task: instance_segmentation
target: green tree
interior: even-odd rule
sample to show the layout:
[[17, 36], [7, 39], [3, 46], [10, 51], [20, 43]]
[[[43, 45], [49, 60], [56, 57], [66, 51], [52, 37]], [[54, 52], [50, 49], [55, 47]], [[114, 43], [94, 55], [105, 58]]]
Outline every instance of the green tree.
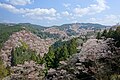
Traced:
[[120, 39], [120, 26], [118, 27], [117, 28], [115, 32], [114, 39], [119, 41]]
[[98, 32], [96, 38], [97, 39], [101, 39], [101, 34], [102, 33]]
[[70, 42], [70, 43], [68, 47], [69, 55], [75, 54], [77, 51], [77, 42], [75, 38], [73, 38]]
[[107, 35], [108, 38], [113, 38], [114, 36], [114, 30], [111, 29], [113, 28], [110, 28]]
[[49, 51], [45, 57], [45, 60], [48, 67], [53, 67], [54, 65], [53, 66], [54, 62], [54, 57], [55, 59], [54, 51], [52, 47], [51, 48], [50, 46]]
[[17, 55], [15, 54], [14, 53], [14, 49], [12, 49], [11, 56], [11, 65], [13, 66], [17, 65], [17, 58], [16, 60]]
[[16, 47], [15, 50], [12, 50], [11, 55], [12, 53], [11, 58], [12, 56], [11, 61], [12, 66], [16, 66], [18, 64], [22, 64], [26, 61], [28, 61], [32, 60], [38, 63], [41, 63], [41, 59], [40, 56], [37, 55], [36, 52], [29, 49], [26, 49], [22, 46], [18, 47]]
[[9, 75], [9, 73], [7, 69], [6, 69], [4, 65], [0, 65], [0, 79], [1, 79]]
[[102, 37], [103, 35], [106, 39], [107, 35], [107, 30], [105, 29], [102, 34]]
[[37, 55], [36, 57], [35, 53], [31, 53], [31, 60], [37, 61]]
[[61, 53], [62, 55], [61, 60], [66, 60], [64, 59], [68, 58], [68, 54], [69, 56], [68, 52], [69, 54], [66, 43], [62, 48]]
[[120, 45], [120, 27], [119, 25], [114, 33], [114, 37], [113, 37], [116, 41], [117, 42], [116, 45], [117, 46], [119, 47]]
[[1, 79], [9, 75], [10, 75], [10, 70], [6, 68], [3, 64], [3, 62], [1, 58], [0, 59], [0, 80], [3, 80]]
[[75, 38], [71, 39], [70, 41], [66, 41], [64, 42], [60, 41], [56, 43], [49, 48], [49, 52], [46, 54], [44, 58], [47, 66], [47, 67], [51, 68], [49, 67], [56, 68], [59, 66], [59, 62], [62, 60], [66, 60], [70, 55], [77, 53], [77, 39]]

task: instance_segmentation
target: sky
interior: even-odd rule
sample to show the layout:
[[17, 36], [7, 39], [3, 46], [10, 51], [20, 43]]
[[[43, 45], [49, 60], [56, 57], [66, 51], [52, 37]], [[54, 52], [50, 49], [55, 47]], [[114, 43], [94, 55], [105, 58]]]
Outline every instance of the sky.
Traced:
[[60, 25], [70, 23], [97, 23], [105, 25], [114, 25], [120, 22], [120, 12], [119, 8], [120, 0], [0, 0], [0, 22], [3, 23], [29, 23], [41, 25], [45, 26]]

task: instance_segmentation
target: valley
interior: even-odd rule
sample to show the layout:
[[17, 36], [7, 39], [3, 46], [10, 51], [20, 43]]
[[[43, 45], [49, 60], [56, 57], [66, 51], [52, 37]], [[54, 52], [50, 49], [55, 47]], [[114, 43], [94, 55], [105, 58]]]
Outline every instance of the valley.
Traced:
[[64, 24], [60, 26], [54, 26], [48, 27], [27, 23], [23, 23], [13, 24], [9, 23], [5, 24], [6, 23], [0, 23], [0, 66], [1, 64], [0, 71], [0, 79], [3, 80], [119, 80], [120, 78], [120, 63], [119, 65], [120, 59], [119, 61], [120, 56], [119, 51], [120, 43], [119, 39], [120, 35], [120, 27], [119, 25], [111, 26], [107, 26], [98, 24], [88, 23], [78, 23]]

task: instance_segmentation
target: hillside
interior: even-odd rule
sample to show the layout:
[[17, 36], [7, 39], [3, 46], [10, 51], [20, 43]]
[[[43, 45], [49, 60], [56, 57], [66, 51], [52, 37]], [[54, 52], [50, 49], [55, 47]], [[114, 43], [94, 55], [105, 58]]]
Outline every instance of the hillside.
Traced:
[[[104, 29], [105, 28], [100, 28], [104, 30], [97, 30], [93, 28], [90, 27], [86, 29], [87, 28], [80, 28], [80, 26], [73, 24], [70, 28], [69, 26], [70, 29], [61, 30], [58, 28], [54, 26], [55, 27], [50, 27], [39, 29], [39, 27], [36, 28], [31, 26], [31, 24], [25, 23], [26, 24], [21, 23], [19, 24], [2, 24], [0, 28], [1, 41], [0, 62], [0, 79], [11, 80], [119, 80], [120, 63], [119, 56], [119, 51], [120, 43], [119, 36], [120, 28], [118, 25], [114, 30], [113, 27]], [[72, 36], [68, 35], [68, 30], [71, 35], [72, 32], [78, 33], [73, 36], [73, 33]], [[58, 35], [57, 37], [55, 36]], [[96, 37], [97, 39], [94, 38]]]
[[99, 29], [104, 28], [109, 26], [102, 25], [100, 24], [88, 23], [73, 23], [69, 24], [64, 24], [60, 26], [56, 26], [62, 30], [67, 29], [68, 29], [74, 26], [74, 27], [78, 28], [76, 27], [81, 28], [87, 29], [88, 28], [95, 29]]
[[[119, 74], [120, 68], [118, 63], [119, 61], [119, 56], [120, 58], [118, 49], [117, 47], [116, 50], [114, 45], [113, 47], [113, 41], [110, 39], [103, 41], [104, 40], [91, 39], [89, 40], [84, 44], [83, 45], [82, 49], [81, 49], [80, 53], [78, 53], [74, 55], [68, 60], [66, 62], [62, 62], [62, 65], [56, 69], [50, 70], [46, 78], [49, 80], [118, 80], [120, 79]], [[114, 51], [118, 51], [117, 53], [114, 53]], [[111, 49], [113, 49], [114, 47], [114, 50]], [[115, 68], [116, 66], [116, 70]]]
[[31, 31], [21, 30], [23, 31], [13, 33], [10, 37], [4, 44], [1, 50], [2, 58], [3, 56], [3, 61], [8, 62], [6, 64], [8, 65], [10, 62], [9, 63], [10, 59], [11, 58], [7, 57], [11, 55], [12, 48], [13, 49], [17, 47], [22, 45], [22, 43], [24, 43], [28, 45], [28, 46], [31, 50], [35, 50], [37, 55], [40, 55], [41, 57], [45, 56], [43, 55], [48, 52], [49, 48], [49, 46], [53, 44], [55, 42], [51, 39], [45, 39], [45, 40], [38, 37], [30, 32]]
[[[46, 66], [43, 66], [42, 61], [43, 56], [48, 53], [49, 49], [49, 48], [55, 41], [55, 40], [50, 38], [44, 39], [42, 39], [36, 35], [27, 30], [25, 29], [27, 28], [22, 28], [22, 30], [14, 32], [12, 28], [8, 27], [11, 29], [12, 29], [11, 34], [11, 35], [9, 34], [7, 39], [2, 46], [1, 50], [0, 51], [0, 63], [1, 61], [0, 65], [3, 66], [3, 70], [4, 68], [7, 72], [4, 74], [0, 74], [0, 78], [6, 75], [11, 74], [10, 70], [11, 71], [13, 71], [12, 75], [11, 75], [5, 78], [8, 80], [9, 79], [17, 79], [22, 78], [25, 74], [19, 74], [22, 70], [26, 74], [28, 80], [28, 76], [31, 80], [33, 78], [38, 79], [36, 78], [42, 79], [43, 77], [38, 75], [41, 75], [39, 74], [44, 75], [44, 67]], [[19, 72], [17, 72], [17, 71], [21, 71]], [[8, 68], [9, 66], [9, 70]], [[36, 70], [37, 68], [37, 72]]]
[[97, 32], [100, 34], [96, 35], [100, 37], [97, 39], [89, 39], [85, 42], [81, 48], [80, 52], [78, 52], [70, 57], [67, 61], [63, 61], [61, 66], [60, 66], [56, 69], [50, 69], [46, 78], [49, 80], [82, 80], [120, 80], [120, 58], [119, 60], [120, 56], [120, 26], [117, 26], [116, 29], [110, 28], [107, 32], [106, 28], [103, 32]]
[[51, 28], [46, 29], [42, 32], [46, 32], [52, 34], [56, 34], [60, 35], [60, 38], [65, 37], [67, 38], [68, 36], [66, 32], [53, 27]]

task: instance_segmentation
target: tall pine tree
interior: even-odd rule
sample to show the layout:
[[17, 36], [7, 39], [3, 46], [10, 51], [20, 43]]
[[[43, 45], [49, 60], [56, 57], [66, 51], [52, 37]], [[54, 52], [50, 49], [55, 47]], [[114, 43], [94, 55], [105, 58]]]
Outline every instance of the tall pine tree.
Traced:
[[103, 35], [106, 39], [107, 35], [107, 30], [105, 29], [102, 34], [102, 37]]

